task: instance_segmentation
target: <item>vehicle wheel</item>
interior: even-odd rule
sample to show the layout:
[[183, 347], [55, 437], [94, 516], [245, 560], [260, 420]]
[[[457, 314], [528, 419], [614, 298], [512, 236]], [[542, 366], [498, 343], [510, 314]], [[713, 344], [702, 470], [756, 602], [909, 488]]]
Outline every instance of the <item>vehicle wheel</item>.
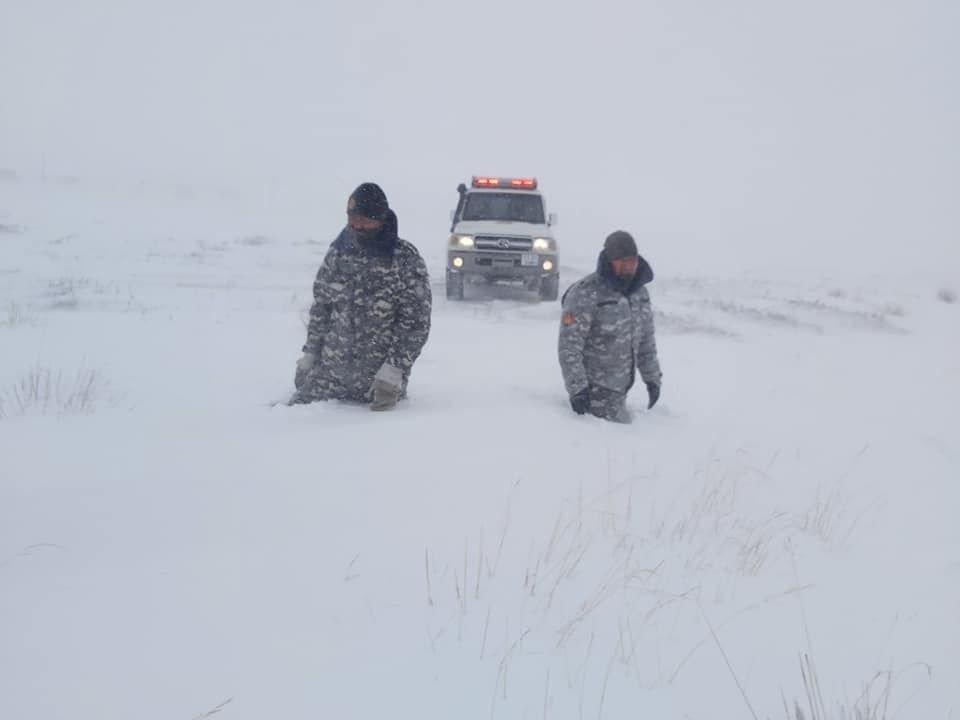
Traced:
[[446, 297], [450, 300], [462, 300], [464, 295], [464, 281], [462, 276], [452, 276], [448, 275], [446, 279]]
[[556, 301], [558, 297], [559, 283], [559, 275], [553, 275], [543, 278], [541, 281], [539, 292], [540, 299], [544, 301]]

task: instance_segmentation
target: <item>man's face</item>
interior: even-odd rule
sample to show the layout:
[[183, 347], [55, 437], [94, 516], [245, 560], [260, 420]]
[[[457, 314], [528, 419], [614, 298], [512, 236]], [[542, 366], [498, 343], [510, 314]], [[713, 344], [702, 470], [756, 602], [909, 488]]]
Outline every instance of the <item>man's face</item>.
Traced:
[[354, 230], [367, 231], [377, 231], [381, 229], [384, 221], [353, 214], [355, 215], [348, 215], [348, 223]]
[[631, 256], [629, 257], [620, 258], [610, 261], [614, 275], [619, 279], [624, 280], [629, 280], [633, 278], [637, 271], [639, 263], [638, 256]]
[[348, 224], [353, 230], [358, 240], [364, 241], [376, 238], [383, 226], [383, 221], [359, 215], [353, 214], [348, 216]]

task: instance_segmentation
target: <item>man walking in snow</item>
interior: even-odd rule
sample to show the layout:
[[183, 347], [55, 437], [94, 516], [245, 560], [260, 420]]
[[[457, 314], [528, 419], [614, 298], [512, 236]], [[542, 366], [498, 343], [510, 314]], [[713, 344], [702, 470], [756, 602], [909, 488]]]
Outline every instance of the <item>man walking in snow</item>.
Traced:
[[394, 407], [405, 394], [412, 367], [428, 338], [431, 321], [432, 295], [425, 263], [414, 245], [398, 237], [397, 219], [382, 189], [374, 183], [363, 183], [349, 196], [347, 208], [348, 223], [327, 252], [314, 283], [314, 302], [311, 309], [306, 341], [295, 374], [296, 392], [289, 403], [294, 404], [335, 399], [369, 404], [373, 410], [386, 410]]
[[563, 378], [572, 409], [578, 414], [588, 413], [608, 420], [627, 423], [631, 420], [625, 401], [638, 369], [648, 392], [648, 408], [652, 408], [659, 398], [662, 375], [656, 349], [653, 313], [646, 285], [654, 279], [651, 267], [639, 254], [633, 237], [625, 231], [616, 231], [608, 236], [599, 255], [596, 271], [572, 285], [563, 295], [558, 351]]

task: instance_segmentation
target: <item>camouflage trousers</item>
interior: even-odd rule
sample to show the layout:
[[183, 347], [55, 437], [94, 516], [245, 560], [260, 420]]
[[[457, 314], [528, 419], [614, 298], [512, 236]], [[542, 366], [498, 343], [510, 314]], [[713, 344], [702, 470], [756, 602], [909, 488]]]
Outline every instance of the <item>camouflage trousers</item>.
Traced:
[[620, 423], [632, 423], [632, 417], [626, 407], [626, 393], [619, 392], [600, 387], [590, 386], [590, 405], [589, 410], [592, 415], [607, 420]]

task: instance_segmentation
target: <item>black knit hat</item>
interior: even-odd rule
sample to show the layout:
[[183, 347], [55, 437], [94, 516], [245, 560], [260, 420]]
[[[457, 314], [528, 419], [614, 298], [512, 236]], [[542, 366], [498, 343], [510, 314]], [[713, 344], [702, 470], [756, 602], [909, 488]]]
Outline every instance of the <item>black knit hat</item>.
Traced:
[[621, 229], [610, 234], [606, 239], [604, 245], [604, 251], [609, 261], [629, 257], [636, 257], [638, 254], [638, 248], [632, 236]]
[[389, 208], [386, 196], [382, 189], [375, 183], [366, 182], [358, 186], [348, 199], [347, 210], [348, 215], [357, 215], [376, 220], [384, 220]]

